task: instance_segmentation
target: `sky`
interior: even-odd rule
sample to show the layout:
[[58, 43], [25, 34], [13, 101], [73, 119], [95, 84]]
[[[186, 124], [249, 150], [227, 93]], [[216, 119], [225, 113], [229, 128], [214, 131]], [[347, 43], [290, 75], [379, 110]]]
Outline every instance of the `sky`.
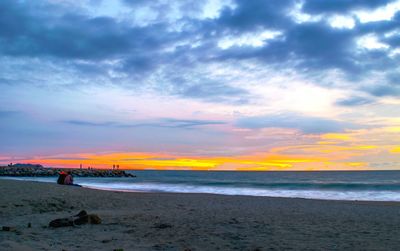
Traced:
[[125, 169], [226, 170], [383, 170], [400, 168], [400, 1], [396, 0], [250, 0], [81, 0], [45, 0], [41, 1], [1, 0], [0, 6], [0, 163], [35, 163], [56, 167], [85, 167], [110, 168], [114, 163]]

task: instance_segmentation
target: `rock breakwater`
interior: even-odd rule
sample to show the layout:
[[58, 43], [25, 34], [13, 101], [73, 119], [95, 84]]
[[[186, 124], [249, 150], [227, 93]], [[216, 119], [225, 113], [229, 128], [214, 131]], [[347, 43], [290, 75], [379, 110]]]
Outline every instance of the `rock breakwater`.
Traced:
[[71, 171], [73, 176], [78, 177], [136, 177], [136, 176], [125, 171], [121, 170], [94, 169], [92, 168], [88, 169], [78, 168], [75, 169], [71, 168], [50, 168], [44, 167], [40, 165], [35, 165], [26, 164], [22, 165], [18, 165], [0, 166], [0, 176], [28, 177], [38, 177], [57, 176], [62, 171], [66, 172]]

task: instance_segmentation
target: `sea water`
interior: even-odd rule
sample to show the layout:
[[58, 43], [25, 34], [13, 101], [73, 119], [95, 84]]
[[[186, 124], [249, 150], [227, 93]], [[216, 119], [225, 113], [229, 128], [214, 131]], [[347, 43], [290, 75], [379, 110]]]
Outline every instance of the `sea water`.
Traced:
[[[387, 201], [400, 201], [400, 171], [359, 171], [309, 172], [223, 172], [177, 171], [129, 171], [138, 176], [134, 178], [107, 178], [75, 177], [74, 182], [83, 186], [96, 189], [114, 190], [132, 192], [162, 192], [185, 193], [200, 193], [234, 195], [259, 196], [300, 198], [337, 200]], [[30, 180], [44, 182], [57, 182], [55, 177], [22, 177], [13, 179]]]

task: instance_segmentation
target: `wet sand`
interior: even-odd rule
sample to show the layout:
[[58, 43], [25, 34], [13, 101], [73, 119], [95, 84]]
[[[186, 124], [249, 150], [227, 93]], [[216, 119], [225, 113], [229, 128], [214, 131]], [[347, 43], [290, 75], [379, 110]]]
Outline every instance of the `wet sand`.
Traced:
[[[7, 180], [0, 180], [0, 226], [14, 226], [16, 231], [0, 231], [0, 250], [112, 250], [116, 249], [131, 250], [400, 250], [400, 203], [384, 202], [361, 202], [317, 200], [197, 194], [149, 193], [131, 193], [103, 191], [45, 183]], [[48, 227], [48, 223], [55, 218], [67, 217], [76, 214], [82, 209], [101, 217], [103, 224], [55, 228]]]

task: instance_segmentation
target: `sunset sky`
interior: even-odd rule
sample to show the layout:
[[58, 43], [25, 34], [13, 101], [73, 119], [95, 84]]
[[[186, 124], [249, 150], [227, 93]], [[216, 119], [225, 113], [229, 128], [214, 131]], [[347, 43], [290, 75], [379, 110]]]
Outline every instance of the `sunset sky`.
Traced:
[[87, 166], [107, 168], [119, 163], [120, 168], [145, 169], [245, 170], [371, 170], [400, 169], [400, 1], [390, 0], [195, 0], [191, 1], [177, 0], [51, 0], [43, 1], [1, 0], [0, 6], [0, 163], [35, 163], [56, 167], [72, 167]]

